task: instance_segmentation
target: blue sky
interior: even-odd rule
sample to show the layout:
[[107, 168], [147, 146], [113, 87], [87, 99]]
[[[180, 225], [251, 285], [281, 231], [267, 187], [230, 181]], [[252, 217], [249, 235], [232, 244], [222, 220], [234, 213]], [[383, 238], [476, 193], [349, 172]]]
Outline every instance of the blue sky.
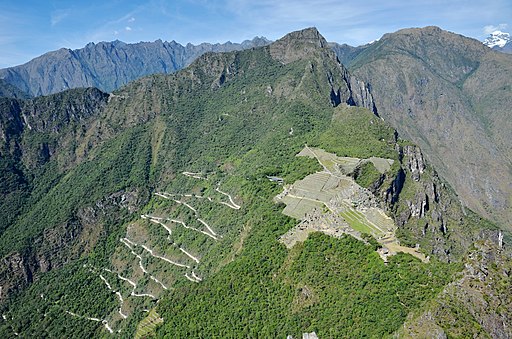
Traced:
[[432, 25], [481, 40], [489, 31], [499, 28], [505, 31], [512, 31], [512, 0], [354, 0], [312, 0], [308, 1], [294, 0], [180, 0], [166, 1], [162, 0], [140, 1], [105, 0], [71, 1], [1, 0], [0, 5], [0, 68], [21, 64], [46, 52], [64, 47], [74, 49], [83, 47], [89, 42], [110, 41], [118, 39], [127, 42], [152, 41], [159, 39], [170, 41], [174, 40], [180, 43], [223, 42], [227, 41], [238, 42], [258, 36], [264, 36], [272, 40], [277, 39], [289, 32], [311, 26], [316, 26], [328, 41], [360, 45], [402, 28]]

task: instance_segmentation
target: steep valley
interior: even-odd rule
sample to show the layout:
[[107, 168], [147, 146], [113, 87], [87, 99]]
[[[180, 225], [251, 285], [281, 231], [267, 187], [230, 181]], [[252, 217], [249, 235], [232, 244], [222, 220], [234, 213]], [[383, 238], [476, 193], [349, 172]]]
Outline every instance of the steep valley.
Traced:
[[[509, 234], [460, 203], [460, 199], [425, 158], [421, 148], [402, 138], [378, 116], [381, 108], [366, 85], [343, 67], [316, 28], [291, 33], [270, 45], [250, 50], [205, 54], [176, 74], [143, 77], [108, 95], [96, 89], [77, 89], [34, 99], [2, 99], [0, 129], [2, 177], [2, 208], [13, 212], [2, 217], [0, 240], [0, 336], [5, 337], [206, 337], [297, 337], [314, 331], [319, 337], [374, 337], [405, 336], [422, 331], [426, 312], [440, 334], [460, 334], [468, 324], [451, 322], [451, 315], [466, 307], [465, 294], [452, 291], [461, 283], [470, 294], [476, 289], [489, 296], [497, 290], [505, 296], [491, 300], [493, 306], [506, 299], [511, 286]], [[285, 189], [290, 190], [289, 200], [311, 198], [321, 219], [327, 218], [347, 231], [335, 236], [313, 231], [287, 247], [281, 239], [306, 221], [316, 230], [323, 227], [276, 199]], [[499, 317], [505, 325], [499, 328], [488, 317], [472, 317], [482, 335], [511, 335], [510, 304], [502, 303], [489, 317]], [[332, 209], [331, 200], [346, 190], [327, 191], [332, 185], [342, 189], [341, 179], [353, 186], [349, 201], [340, 201], [340, 210]], [[464, 279], [486, 268], [500, 283], [475, 285]], [[397, 252], [382, 259], [383, 247], [391, 243], [388, 252]], [[442, 307], [447, 299], [455, 300], [447, 310]]]

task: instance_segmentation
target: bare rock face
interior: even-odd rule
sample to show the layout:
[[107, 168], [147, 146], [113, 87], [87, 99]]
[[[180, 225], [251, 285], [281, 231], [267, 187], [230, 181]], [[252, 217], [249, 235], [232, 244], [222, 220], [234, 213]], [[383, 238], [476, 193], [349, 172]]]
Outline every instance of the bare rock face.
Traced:
[[[86, 87], [95, 87], [107, 92], [117, 89], [131, 81], [147, 75], [156, 74], [172, 73], [183, 68], [200, 56], [208, 52], [224, 52], [245, 49], [267, 45], [271, 42], [264, 38], [257, 37], [252, 40], [246, 40], [240, 44], [228, 42], [223, 44], [213, 44], [205, 43], [197, 45], [189, 44], [184, 46], [174, 41], [169, 42], [159, 40], [152, 42], [142, 42], [134, 44], [127, 44], [120, 41], [89, 43], [83, 49], [72, 50], [63, 48], [59, 50], [47, 53], [30, 61], [26, 64], [9, 68], [0, 69], [0, 79], [33, 96], [53, 94], [68, 89]], [[12, 97], [13, 90], [6, 92]], [[2, 87], [0, 82], [0, 94]]]
[[[436, 168], [439, 173], [456, 191], [465, 205], [482, 215], [510, 229], [512, 218], [511, 198], [512, 194], [512, 156], [510, 142], [512, 138], [510, 112], [512, 101], [512, 56], [493, 51], [476, 40], [442, 30], [436, 27], [405, 29], [384, 36], [379, 41], [369, 45], [350, 62], [349, 69], [356, 76], [370, 86], [379, 116], [396, 128], [400, 135], [420, 146], [425, 156]], [[417, 180], [421, 170], [421, 159], [417, 158], [413, 179]]]
[[[343, 103], [353, 106], [365, 107], [376, 114], [376, 110], [372, 95], [369, 88], [366, 83], [358, 79], [349, 73], [347, 69], [340, 63], [336, 55], [325, 39], [316, 28], [309, 28], [302, 30], [293, 32], [276, 41], [269, 46], [270, 56], [284, 64], [307, 59], [314, 59], [327, 68], [327, 80], [330, 86], [330, 99], [331, 103], [334, 107]], [[311, 64], [309, 69], [314, 70], [315, 65]]]
[[273, 58], [280, 61], [284, 64], [287, 64], [302, 59], [311, 54], [318, 53], [319, 49], [324, 49], [324, 52], [330, 53], [332, 57], [335, 57], [334, 53], [328, 48], [328, 44], [324, 37], [320, 34], [316, 28], [309, 28], [302, 30], [293, 32], [288, 34], [270, 45], [270, 52]]
[[408, 161], [408, 167], [411, 173], [413, 180], [418, 181], [420, 180], [420, 176], [425, 169], [425, 165], [422, 153], [418, 146], [405, 146], [403, 153], [407, 157]]

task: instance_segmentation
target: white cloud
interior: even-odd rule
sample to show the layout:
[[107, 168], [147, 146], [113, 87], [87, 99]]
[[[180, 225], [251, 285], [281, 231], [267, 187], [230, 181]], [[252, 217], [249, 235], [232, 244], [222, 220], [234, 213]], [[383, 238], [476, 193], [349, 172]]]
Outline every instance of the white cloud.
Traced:
[[483, 30], [484, 34], [488, 35], [495, 31], [501, 31], [506, 30], [508, 25], [503, 23], [496, 26], [492, 25], [488, 25], [483, 28]]
[[128, 19], [128, 23], [131, 23], [135, 21], [135, 18], [134, 17], [130, 17], [132, 18]]
[[70, 10], [58, 10], [51, 13], [51, 26], [55, 26], [68, 16], [70, 12], [68, 11]]
[[133, 29], [129, 26], [126, 26], [125, 29], [126, 31], [130, 31]]

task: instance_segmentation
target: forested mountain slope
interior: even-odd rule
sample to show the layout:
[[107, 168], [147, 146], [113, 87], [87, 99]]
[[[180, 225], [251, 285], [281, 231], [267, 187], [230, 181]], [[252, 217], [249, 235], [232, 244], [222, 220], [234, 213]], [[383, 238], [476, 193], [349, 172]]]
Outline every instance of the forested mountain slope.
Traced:
[[[367, 87], [344, 68], [316, 28], [289, 34], [271, 45], [251, 50], [217, 54], [208, 52], [177, 74], [144, 77], [108, 95], [94, 89], [74, 90], [26, 101], [6, 99], [2, 107], [3, 160], [19, 174], [1, 194], [20, 195], [11, 204], [20, 203], [0, 234], [1, 335], [89, 337], [109, 335], [144, 337], [150, 335], [181, 337], [282, 337], [315, 331], [321, 337], [393, 335], [410, 318], [417, 316], [455, 279], [472, 244], [483, 239], [493, 242], [502, 255], [506, 255], [507, 235], [459, 203], [459, 199], [423, 157], [420, 148], [398, 137], [395, 131], [374, 114], [375, 104]], [[291, 245], [283, 239], [303, 226], [312, 231]], [[44, 117], [36, 126], [29, 113]], [[37, 156], [24, 157], [31, 149]]]

